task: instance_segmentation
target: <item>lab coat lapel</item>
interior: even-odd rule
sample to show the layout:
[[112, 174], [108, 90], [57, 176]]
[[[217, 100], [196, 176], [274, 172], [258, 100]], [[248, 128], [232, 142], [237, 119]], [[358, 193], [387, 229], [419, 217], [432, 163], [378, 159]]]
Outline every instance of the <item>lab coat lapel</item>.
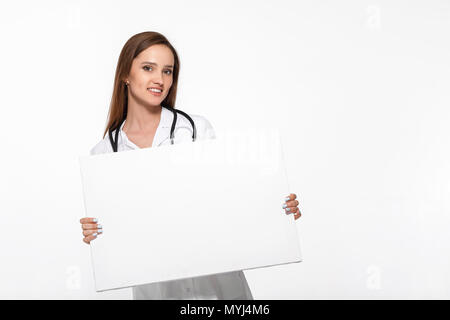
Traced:
[[170, 129], [172, 124], [173, 118], [173, 113], [169, 110], [165, 109], [167, 108], [162, 107], [161, 116], [160, 122], [155, 134], [152, 144], [152, 148], [158, 146], [165, 141], [165, 140], [170, 139]]

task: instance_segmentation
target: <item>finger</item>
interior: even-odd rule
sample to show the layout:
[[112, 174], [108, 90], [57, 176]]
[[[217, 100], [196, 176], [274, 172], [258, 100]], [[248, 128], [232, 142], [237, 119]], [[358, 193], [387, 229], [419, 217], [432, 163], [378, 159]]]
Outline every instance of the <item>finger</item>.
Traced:
[[294, 216], [295, 220], [299, 219], [301, 216], [302, 215], [300, 211], [298, 211]]
[[82, 218], [81, 220], [80, 218], [80, 223], [83, 224], [96, 223], [99, 221], [95, 218]]
[[103, 227], [99, 224], [83, 224], [82, 227], [83, 230], [91, 230], [96, 229], [100, 229]]
[[92, 230], [85, 230], [84, 229], [83, 234], [85, 237], [91, 235], [95, 233], [97, 233], [97, 235], [99, 235], [103, 233], [102, 229], [96, 229]]
[[283, 208], [290, 207], [295, 207], [299, 205], [299, 202], [296, 200], [290, 200], [292, 201], [287, 201], [283, 206]]
[[289, 207], [285, 208], [285, 213], [288, 214], [295, 213], [300, 210], [297, 208], [299, 207]]
[[293, 210], [294, 209], [299, 207], [295, 206], [289, 206], [285, 204], [283, 205], [283, 209], [284, 209], [289, 212], [289, 211], [292, 212]]
[[292, 192], [287, 198], [286, 196], [285, 201], [295, 200], [297, 196], [295, 195], [297, 194], [292, 194]]
[[91, 241], [95, 239], [96, 239], [97, 235], [97, 233], [96, 235], [95, 233], [91, 235], [84, 238], [83, 239], [83, 240], [85, 243], [90, 244]]

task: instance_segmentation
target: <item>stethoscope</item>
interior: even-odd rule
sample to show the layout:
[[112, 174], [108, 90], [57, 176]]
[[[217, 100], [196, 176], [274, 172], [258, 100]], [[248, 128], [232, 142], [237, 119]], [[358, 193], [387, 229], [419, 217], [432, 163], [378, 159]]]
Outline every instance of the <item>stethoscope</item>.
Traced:
[[[170, 136], [171, 144], [174, 144], [174, 133], [177, 120], [177, 113], [179, 113], [185, 117], [191, 124], [193, 131], [192, 137], [193, 141], [195, 141], [197, 136], [196, 131], [196, 127], [193, 120], [192, 119], [189, 115], [182, 111], [174, 108], [163, 106], [161, 106], [169, 110], [173, 113], [173, 119], [170, 132]], [[115, 133], [115, 141], [113, 138], [112, 133], [113, 129], [111, 127], [109, 130], [109, 138], [114, 152], [117, 152], [118, 146], [118, 134], [120, 130], [120, 128], [125, 119], [123, 119], [118, 126]]]

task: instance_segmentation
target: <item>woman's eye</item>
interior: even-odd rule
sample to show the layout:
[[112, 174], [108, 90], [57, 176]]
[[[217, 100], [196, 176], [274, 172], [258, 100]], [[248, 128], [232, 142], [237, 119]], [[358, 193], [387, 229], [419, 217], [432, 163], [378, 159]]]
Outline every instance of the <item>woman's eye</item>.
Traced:
[[[143, 69], [147, 71], [150, 71], [148, 70], [153, 67], [150, 66], [144, 66]], [[171, 73], [172, 75], [172, 71], [170, 70], [166, 70], [166, 74], [170, 75]]]

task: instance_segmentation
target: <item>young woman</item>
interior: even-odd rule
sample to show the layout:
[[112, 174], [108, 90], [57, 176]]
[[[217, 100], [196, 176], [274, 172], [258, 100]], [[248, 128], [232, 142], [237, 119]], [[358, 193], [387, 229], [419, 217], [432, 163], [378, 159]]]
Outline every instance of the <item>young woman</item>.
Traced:
[[[210, 122], [202, 116], [178, 113], [174, 110], [180, 64], [176, 50], [162, 34], [155, 32], [144, 32], [135, 35], [128, 40], [121, 51], [116, 71], [112, 98], [110, 106], [108, 122], [102, 140], [91, 150], [91, 154], [96, 154], [159, 146], [174, 143], [192, 141], [194, 134], [197, 140], [214, 138], [215, 134]], [[133, 299], [253, 299], [252, 295], [242, 270], [219, 274], [150, 284], [133, 287]], [[82, 218], [83, 241], [88, 244], [102, 233], [102, 227], [95, 218]], [[293, 213], [296, 220], [301, 215], [295, 193], [284, 199], [283, 207], [287, 214]], [[172, 119], [177, 116], [176, 126], [172, 129]], [[196, 126], [195, 134], [191, 119]]]

